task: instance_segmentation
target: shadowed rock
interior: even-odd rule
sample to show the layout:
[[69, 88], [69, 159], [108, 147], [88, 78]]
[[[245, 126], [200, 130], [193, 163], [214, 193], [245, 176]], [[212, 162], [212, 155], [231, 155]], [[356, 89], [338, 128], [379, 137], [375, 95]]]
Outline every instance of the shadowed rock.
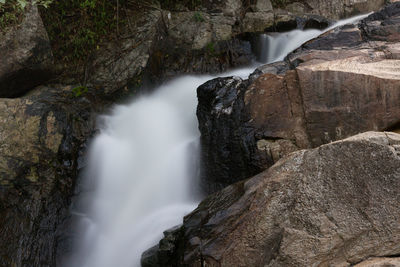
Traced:
[[45, 29], [37, 8], [37, 6], [29, 4], [26, 8], [22, 22], [18, 25], [14, 26], [9, 29], [2, 36], [0, 33], [0, 49], [1, 53], [0, 60], [0, 97], [17, 97], [22, 95], [37, 86], [47, 81], [51, 76], [52, 71], [53, 57], [47, 33]]

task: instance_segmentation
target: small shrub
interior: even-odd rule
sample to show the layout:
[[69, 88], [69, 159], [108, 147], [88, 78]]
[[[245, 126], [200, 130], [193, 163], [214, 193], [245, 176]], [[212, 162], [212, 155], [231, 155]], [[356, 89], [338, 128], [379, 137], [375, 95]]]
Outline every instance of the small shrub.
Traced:
[[[5, 32], [9, 27], [14, 25], [18, 23], [22, 20], [23, 12], [25, 8], [28, 4], [28, 0], [0, 0], [0, 32]], [[45, 8], [48, 8], [53, 1], [54, 0], [33, 0], [32, 3]]]
[[83, 95], [88, 92], [88, 88], [85, 86], [81, 86], [83, 85], [79, 86], [78, 86], [72, 89], [72, 93], [73, 92], [75, 97], [79, 97]]
[[193, 16], [193, 19], [197, 22], [204, 22], [205, 20], [201, 14], [200, 12], [195, 12]]

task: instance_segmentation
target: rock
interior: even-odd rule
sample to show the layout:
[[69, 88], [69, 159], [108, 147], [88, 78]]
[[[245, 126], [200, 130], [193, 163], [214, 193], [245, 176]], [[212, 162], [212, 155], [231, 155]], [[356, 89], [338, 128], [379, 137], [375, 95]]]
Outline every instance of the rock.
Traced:
[[275, 23], [274, 14], [270, 12], [247, 12], [243, 21], [243, 31], [246, 32], [263, 32], [268, 28], [272, 27]]
[[254, 11], [257, 12], [268, 12], [273, 11], [273, 8], [270, 0], [257, 0], [257, 1], [254, 7]]
[[310, 13], [320, 15], [328, 18], [335, 19], [339, 19], [353, 15], [367, 13], [372, 11], [376, 11], [385, 5], [385, 0], [338, 0], [334, 1], [326, 0], [311, 0], [307, 2], [307, 7], [311, 9]]
[[14, 26], [9, 29], [4, 34], [0, 34], [0, 49], [2, 52], [0, 63], [0, 97], [17, 97], [24, 94], [40, 84], [45, 82], [50, 78], [52, 73], [53, 57], [48, 37], [36, 5], [27, 5], [22, 22], [18, 25]]
[[[199, 122], [199, 127], [201, 134], [201, 157], [203, 177], [222, 177], [227, 178], [231, 172], [235, 173], [241, 177], [258, 170], [256, 170], [247, 164], [250, 160], [250, 152], [246, 150], [253, 141], [253, 136], [246, 134], [246, 128], [241, 127], [241, 111], [244, 105], [243, 98], [243, 93], [248, 84], [237, 77], [219, 78], [210, 81], [201, 86], [197, 89], [199, 104], [198, 103], [197, 115]], [[235, 180], [226, 179], [221, 185], [219, 180], [213, 179], [214, 183], [205, 182], [203, 185], [207, 191], [214, 191], [222, 187], [227, 183], [233, 183]], [[232, 162], [232, 164], [227, 165], [226, 162]]]
[[379, 12], [373, 14], [361, 22], [361, 27], [363, 31], [364, 36], [370, 40], [376, 41], [380, 41], [397, 42], [400, 40], [400, 10], [400, 3], [398, 2], [393, 4]]
[[120, 39], [114, 42], [108, 43], [108, 45], [97, 52], [92, 58], [87, 67], [88, 79], [88, 86], [101, 88], [110, 95], [116, 91], [141, 79], [143, 73], [149, 61], [152, 46], [154, 45], [158, 31], [159, 23], [161, 23], [161, 14], [159, 11], [149, 12], [149, 13], [141, 18], [141, 20], [136, 24], [141, 25], [135, 29], [136, 33], [128, 38]]
[[[230, 186], [210, 196], [201, 203], [195, 211], [185, 217], [181, 228], [184, 233], [176, 242], [176, 246], [170, 253], [175, 255], [173, 264], [164, 266], [294, 266], [351, 266], [372, 257], [384, 257], [400, 255], [400, 191], [400, 135], [392, 133], [369, 132], [313, 149], [295, 152], [284, 158], [268, 170], [250, 179]], [[394, 263], [396, 258], [379, 260]]]
[[21, 98], [9, 99], [0, 99], [0, 249], [0, 266], [56, 266], [56, 258], [65, 255], [66, 251], [64, 236], [65, 226], [68, 219], [70, 200], [76, 180], [78, 169], [78, 161], [83, 149], [83, 145], [94, 130], [94, 110], [100, 107], [100, 95], [94, 97], [91, 91], [80, 97], [73, 92], [71, 86], [55, 86], [53, 87], [42, 87]]
[[[400, 123], [400, 93], [397, 89], [400, 85], [400, 44], [390, 41], [375, 41], [389, 32], [393, 41], [396, 35], [393, 24], [389, 24], [391, 30], [386, 30], [388, 26], [384, 23], [377, 23], [377, 18], [382, 17], [386, 21], [395, 21], [400, 12], [400, 3], [396, 3], [364, 20], [358, 25], [348, 25], [331, 31], [307, 43], [287, 57], [286, 62], [279, 62], [259, 67], [246, 81], [238, 80], [234, 82], [229, 78], [207, 83], [198, 89], [199, 106], [198, 111], [199, 126], [201, 133], [202, 159], [204, 167], [202, 179], [211, 192], [235, 182], [249, 177], [271, 166], [281, 157], [297, 149], [311, 148], [369, 130], [384, 130], [391, 129]], [[374, 36], [368, 35], [368, 25], [375, 25]]]
[[374, 258], [367, 260], [355, 265], [354, 267], [396, 267], [400, 266], [400, 258], [386, 258], [382, 257], [384, 258]]

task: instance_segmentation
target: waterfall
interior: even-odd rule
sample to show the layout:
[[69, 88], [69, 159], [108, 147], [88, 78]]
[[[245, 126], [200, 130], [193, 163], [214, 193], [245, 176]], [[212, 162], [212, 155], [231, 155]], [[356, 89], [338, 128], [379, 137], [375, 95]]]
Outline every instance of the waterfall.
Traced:
[[[203, 83], [213, 78], [209, 76], [184, 76], [176, 79], [160, 87], [151, 95], [143, 96], [127, 105], [115, 106], [111, 113], [100, 118], [101, 123], [100, 132], [91, 143], [88, 155], [88, 167], [84, 175], [83, 187], [89, 189], [80, 195], [79, 204], [74, 209], [75, 215], [79, 217], [80, 239], [76, 248], [77, 252], [68, 262], [66, 266], [83, 267], [126, 267], [139, 266], [142, 252], [156, 244], [161, 237], [164, 230], [182, 223], [182, 217], [194, 209], [203, 196], [197, 190], [197, 168], [199, 135], [195, 109], [197, 105], [196, 88]], [[286, 33], [262, 35], [263, 49], [260, 57], [267, 62], [274, 62], [280, 60], [303, 43], [320, 35], [324, 31], [314, 30], [303, 31], [296, 30]], [[253, 66], [229, 72], [219, 76], [239, 76], [246, 78], [260, 62]], [[334, 27], [359, 20], [361, 16], [342, 21], [332, 26]]]

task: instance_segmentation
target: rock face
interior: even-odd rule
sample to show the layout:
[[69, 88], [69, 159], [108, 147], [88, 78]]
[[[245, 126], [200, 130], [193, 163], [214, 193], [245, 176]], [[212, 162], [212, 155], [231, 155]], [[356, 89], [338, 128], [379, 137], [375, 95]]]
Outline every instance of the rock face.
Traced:
[[[351, 266], [372, 257], [388, 257], [400, 254], [400, 208], [398, 204], [400, 200], [400, 134], [368, 132], [314, 149], [295, 152], [284, 158], [268, 170], [250, 179], [230, 186], [204, 200], [195, 211], [185, 217], [183, 227], [172, 231], [173, 237], [169, 235], [159, 243], [170, 250], [157, 254], [164, 266], [330, 266]], [[386, 265], [374, 265], [369, 261], [356, 266], [388, 266]], [[381, 264], [385, 261], [389, 263], [389, 259], [380, 259]], [[392, 262], [397, 262], [393, 257]]]
[[273, 7], [270, 0], [244, 1], [237, 0], [221, 1], [203, 0], [184, 4], [180, 1], [160, 1], [136, 23], [135, 32], [103, 47], [93, 55], [85, 70], [85, 81], [91, 86], [103, 89], [107, 92], [111, 93], [125, 87], [139, 87], [144, 83], [161, 82], [183, 73], [219, 73], [231, 68], [250, 64], [254, 58], [251, 53], [250, 43], [242, 38], [245, 33], [282, 30], [288, 30], [296, 28], [325, 28], [331, 21], [326, 19], [335, 19], [352, 14], [376, 10], [384, 5], [384, 0], [366, 0], [314, 1], [310, 4], [294, 2], [281, 8]]
[[83, 144], [93, 131], [94, 122], [92, 114], [96, 102], [89, 92], [85, 96], [77, 97], [70, 86], [64, 87], [42, 87], [21, 98], [11, 99], [0, 99], [0, 240], [0, 266], [56, 266], [56, 257], [64, 253], [62, 233], [65, 229], [64, 223], [67, 218], [70, 199], [77, 175], [78, 167], [78, 160]]
[[110, 94], [140, 79], [149, 61], [151, 50], [156, 38], [161, 17], [161, 12], [150, 12], [143, 16], [141, 21], [137, 22], [140, 26], [135, 29], [134, 38], [125, 38], [116, 42], [109, 43], [108, 46], [98, 51], [89, 64], [88, 71], [89, 75], [88, 84], [93, 87], [100, 88], [104, 88], [105, 93]]
[[198, 88], [199, 107], [198, 112], [202, 145], [202, 160], [204, 165], [203, 178], [209, 186], [210, 192], [236, 181], [249, 177], [267, 168], [283, 156], [298, 149], [315, 147], [365, 131], [391, 129], [400, 122], [400, 109], [398, 105], [400, 98], [400, 62], [399, 29], [400, 3], [395, 3], [389, 7], [368, 17], [357, 26], [351, 25], [333, 30], [307, 43], [288, 57], [285, 62], [280, 62], [261, 67], [247, 80], [242, 81], [238, 78], [226, 78], [209, 82]]
[[7, 32], [0, 36], [0, 51], [2, 51], [0, 62], [0, 97], [17, 97], [22, 95], [30, 90], [46, 81], [51, 77], [52, 69], [53, 57], [48, 37], [37, 8], [35, 5], [27, 5], [23, 20], [20, 24], [10, 28]]
[[382, 257], [384, 258], [373, 258], [360, 263], [354, 266], [357, 267], [395, 267], [400, 266], [400, 258], [386, 258]]
[[250, 5], [248, 13], [246, 12], [243, 20], [242, 27], [243, 31], [251, 32], [256, 31], [262, 32], [266, 29], [274, 28], [281, 23], [287, 24], [291, 24], [292, 30], [301, 25], [298, 19], [313, 15], [321, 16], [327, 19], [331, 19], [336, 20], [358, 14], [362, 14], [378, 10], [385, 5], [385, 0], [338, 0], [334, 1], [326, 0], [296, 1], [272, 1], [272, 3], [279, 6], [273, 6], [269, 0], [257, 0], [255, 5]]

